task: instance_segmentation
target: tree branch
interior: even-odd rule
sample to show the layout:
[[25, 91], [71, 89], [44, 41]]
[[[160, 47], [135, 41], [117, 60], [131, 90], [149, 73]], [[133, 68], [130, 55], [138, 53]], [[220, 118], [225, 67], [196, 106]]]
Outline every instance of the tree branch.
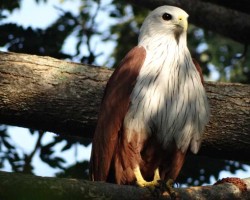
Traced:
[[247, 0], [237, 0], [237, 3], [236, 1], [220, 0], [222, 1], [214, 0], [203, 0], [201, 1], [206, 1], [214, 4], [221, 5], [221, 6], [230, 8], [234, 10], [235, 10], [249, 14], [249, 1]]
[[189, 21], [194, 24], [200, 27], [213, 31], [230, 38], [244, 44], [250, 44], [250, 15], [242, 12], [207, 2], [199, 0], [188, 0], [190, 1], [182, 0], [130, 0], [130, 2], [135, 4], [141, 6], [147, 7], [151, 9], [163, 5], [168, 5], [177, 6], [184, 9], [189, 15]]
[[[106, 83], [112, 72], [110, 69], [67, 62], [48, 57], [42, 57], [23, 54], [9, 53], [0, 52], [0, 123], [50, 131], [60, 134], [92, 138], [97, 118], [100, 103]], [[206, 87], [211, 107], [211, 117], [210, 122], [207, 126], [200, 154], [219, 158], [237, 160], [249, 161], [250, 143], [250, 85], [246, 85], [229, 83], [214, 83], [208, 82]]]
[[[171, 199], [167, 192], [163, 193], [162, 198], [155, 197], [151, 191], [145, 188], [140, 188], [133, 186], [116, 185], [102, 182], [92, 182], [84, 180], [71, 179], [59, 178], [43, 177], [21, 174], [16, 173], [0, 172], [0, 199], [15, 199], [38, 200], [42, 199], [51, 200], [58, 199], [56, 200], [81, 199], [81, 200], [88, 199], [118, 199], [123, 200], [150, 199]], [[214, 199], [247, 199], [246, 197], [250, 195], [250, 178], [246, 179], [231, 179], [234, 181], [222, 181], [220, 184], [211, 186], [205, 186], [185, 188], [180, 188], [174, 189], [178, 197], [183, 200]]]
[[58, 133], [78, 135], [84, 137], [92, 137], [97, 117], [98, 109], [105, 85], [111, 73], [108, 69], [66, 62], [47, 57], [32, 56], [24, 54], [6, 53], [0, 52], [0, 119], [1, 123], [50, 131]]

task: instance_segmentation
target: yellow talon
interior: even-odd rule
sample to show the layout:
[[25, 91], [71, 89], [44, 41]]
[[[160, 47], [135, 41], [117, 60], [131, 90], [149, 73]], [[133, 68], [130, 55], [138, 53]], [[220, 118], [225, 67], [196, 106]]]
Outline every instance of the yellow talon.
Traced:
[[[174, 181], [173, 179], [168, 179], [167, 182], [163, 181], [161, 181], [159, 173], [159, 169], [157, 168], [154, 173], [154, 177], [152, 181], [146, 181], [143, 177], [140, 170], [139, 166], [138, 166], [134, 169], [134, 173], [136, 178], [136, 182], [139, 187], [146, 187], [155, 192], [155, 189], [158, 187], [162, 188], [160, 190], [164, 189], [163, 190], [168, 192], [172, 199], [177, 199], [175, 198], [179, 195], [174, 191], [173, 187]], [[161, 192], [163, 192], [162, 190]]]
[[152, 187], [154, 188], [155, 186], [159, 186], [160, 175], [159, 174], [159, 169], [157, 168], [154, 173], [154, 177], [153, 181], [149, 181], [149, 182], [145, 180], [144, 179], [142, 176], [141, 172], [139, 168], [139, 166], [134, 169], [134, 173], [136, 177], [136, 182], [138, 186], [143, 187]]
[[170, 193], [173, 191], [173, 187], [174, 183], [173, 179], [168, 179], [166, 183], [166, 186]]
[[174, 184], [174, 180], [172, 179], [168, 179], [166, 183], [166, 188], [172, 199], [176, 199], [176, 198], [178, 195], [178, 193], [174, 191], [173, 186]]

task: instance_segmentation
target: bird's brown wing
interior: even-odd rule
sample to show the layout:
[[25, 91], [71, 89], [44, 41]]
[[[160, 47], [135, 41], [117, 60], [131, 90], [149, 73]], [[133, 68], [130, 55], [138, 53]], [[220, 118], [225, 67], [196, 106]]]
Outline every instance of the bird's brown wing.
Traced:
[[105, 91], [101, 106], [93, 141], [90, 165], [90, 175], [92, 180], [97, 181], [106, 181], [110, 168], [115, 149], [121, 136], [121, 130], [123, 123], [124, 118], [128, 109], [130, 100], [130, 95], [134, 87], [137, 77], [144, 62], [146, 55], [146, 50], [142, 47], [137, 46], [132, 49], [121, 62], [118, 68], [114, 72], [108, 82]]
[[204, 81], [203, 77], [202, 70], [198, 62], [193, 58], [194, 59], [192, 59], [194, 64], [196, 68], [199, 73], [201, 80], [201, 81], [204, 86]]

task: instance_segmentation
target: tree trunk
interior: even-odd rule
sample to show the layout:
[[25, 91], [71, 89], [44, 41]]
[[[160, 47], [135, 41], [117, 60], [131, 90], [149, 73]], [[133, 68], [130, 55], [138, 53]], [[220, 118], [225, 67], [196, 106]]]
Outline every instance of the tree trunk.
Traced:
[[[223, 35], [241, 43], [246, 44], [250, 44], [250, 15], [242, 12], [214, 4], [206, 1], [198, 0], [188, 0], [190, 1], [182, 0], [129, 0], [130, 2], [140, 6], [141, 7], [143, 6], [152, 9], [159, 6], [166, 5], [170, 5], [179, 7], [185, 10], [189, 15], [189, 21], [194, 24], [198, 26], [215, 32]], [[248, 6], [249, 4], [245, 5]]]
[[[83, 180], [60, 178], [43, 177], [21, 174], [4, 172], [0, 172], [0, 199], [6, 200], [10, 199], [17, 200], [56, 200], [65, 200], [72, 199], [76, 200], [106, 199], [134, 200], [139, 199], [162, 199], [171, 200], [169, 195], [166, 191], [159, 197], [146, 188], [140, 188], [133, 186], [116, 185], [102, 182], [92, 182]], [[250, 195], [250, 179], [245, 179], [229, 178], [218, 182], [217, 185], [209, 186], [204, 186], [185, 188], [178, 188], [174, 190], [178, 199], [186, 200], [227, 199], [233, 200], [236, 199], [247, 199]]]
[[[97, 118], [100, 103], [106, 83], [112, 72], [111, 70], [105, 68], [90, 66], [62, 61], [53, 58], [11, 53], [0, 53], [0, 123], [50, 131], [60, 134], [64, 134], [69, 136], [92, 137]], [[229, 83], [214, 83], [210, 82], [205, 84], [211, 107], [211, 116], [210, 123], [207, 125], [201, 150], [199, 154], [226, 159], [249, 161], [250, 143], [250, 86], [246, 85]]]

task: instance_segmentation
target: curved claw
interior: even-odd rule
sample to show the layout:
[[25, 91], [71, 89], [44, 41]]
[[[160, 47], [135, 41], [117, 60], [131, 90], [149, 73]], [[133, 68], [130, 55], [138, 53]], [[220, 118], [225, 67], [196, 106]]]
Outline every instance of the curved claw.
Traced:
[[147, 181], [143, 179], [145, 178], [143, 178], [140, 170], [139, 167], [137, 167], [134, 169], [134, 173], [136, 177], [136, 182], [139, 187], [150, 187], [148, 188], [153, 189], [157, 186], [159, 186], [160, 175], [159, 174], [159, 169], [157, 168], [154, 173], [154, 179], [151, 181]]
[[171, 197], [171, 198], [175, 199], [177, 195], [178, 194], [174, 191], [173, 187], [174, 183], [174, 180], [172, 179], [168, 179], [166, 183], [166, 189], [169, 193]]

